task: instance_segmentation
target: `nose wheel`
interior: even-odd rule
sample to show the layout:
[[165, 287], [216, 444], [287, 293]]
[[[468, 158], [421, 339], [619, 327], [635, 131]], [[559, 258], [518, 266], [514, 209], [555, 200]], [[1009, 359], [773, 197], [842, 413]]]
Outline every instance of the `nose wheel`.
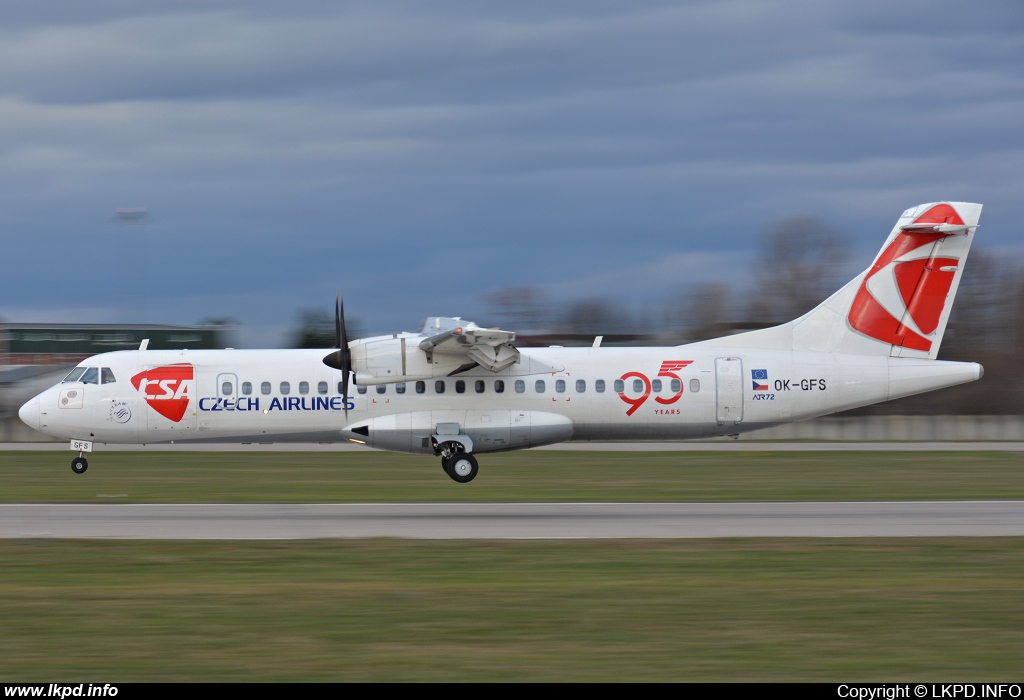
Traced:
[[459, 483], [467, 483], [473, 480], [478, 472], [478, 463], [475, 457], [469, 453], [458, 453], [442, 460], [442, 465], [445, 472], [455, 481]]
[[85, 473], [88, 468], [88, 464], [87, 460], [83, 457], [80, 456], [73, 459], [71, 464], [71, 468], [73, 472], [77, 474], [81, 474]]

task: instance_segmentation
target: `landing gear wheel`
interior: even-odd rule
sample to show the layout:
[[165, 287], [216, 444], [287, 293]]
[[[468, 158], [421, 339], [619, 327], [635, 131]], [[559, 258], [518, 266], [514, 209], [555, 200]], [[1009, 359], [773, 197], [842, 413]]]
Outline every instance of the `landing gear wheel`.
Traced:
[[74, 473], [79, 474], [85, 473], [88, 468], [88, 464], [87, 460], [83, 457], [77, 457], [72, 460], [71, 467]]
[[475, 457], [469, 453], [459, 453], [443, 461], [443, 465], [446, 472], [453, 480], [459, 483], [467, 483], [473, 480], [478, 472], [478, 463]]

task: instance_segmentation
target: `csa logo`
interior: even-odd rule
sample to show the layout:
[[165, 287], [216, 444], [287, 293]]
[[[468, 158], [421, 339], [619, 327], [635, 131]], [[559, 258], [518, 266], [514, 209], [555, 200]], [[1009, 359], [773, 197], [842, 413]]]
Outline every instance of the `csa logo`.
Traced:
[[191, 364], [183, 363], [147, 369], [132, 377], [131, 382], [154, 411], [174, 422], [180, 422], [188, 409], [194, 378], [194, 369]]
[[[932, 341], [929, 337], [937, 330], [959, 262], [957, 257], [931, 257], [931, 244], [944, 239], [947, 234], [935, 232], [903, 232], [880, 255], [866, 275], [854, 299], [848, 317], [850, 325], [858, 332], [885, 343], [927, 352], [931, 349]], [[949, 204], [938, 204], [918, 217], [914, 223], [926, 223], [963, 225], [962, 219]]]

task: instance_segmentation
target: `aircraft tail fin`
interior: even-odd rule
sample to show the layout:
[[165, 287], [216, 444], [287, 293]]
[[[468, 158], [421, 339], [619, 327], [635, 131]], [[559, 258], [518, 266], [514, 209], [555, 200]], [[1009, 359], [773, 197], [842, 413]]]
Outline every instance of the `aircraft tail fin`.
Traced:
[[904, 212], [870, 267], [817, 307], [801, 317], [781, 326], [721, 339], [717, 343], [740, 347], [748, 345], [853, 354], [936, 359], [982, 209], [981, 203], [941, 202], [918, 205]]
[[919, 205], [904, 212], [870, 267], [820, 306], [792, 323], [794, 348], [898, 357], [936, 358], [980, 216], [982, 204], [942, 202]]

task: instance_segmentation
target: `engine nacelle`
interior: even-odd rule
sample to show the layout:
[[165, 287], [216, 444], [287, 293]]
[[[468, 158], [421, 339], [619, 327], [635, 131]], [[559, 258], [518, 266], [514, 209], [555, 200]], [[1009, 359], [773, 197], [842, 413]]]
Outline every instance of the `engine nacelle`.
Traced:
[[445, 377], [465, 363], [465, 358], [437, 353], [428, 354], [418, 346], [419, 337], [393, 336], [370, 338], [350, 343], [352, 367], [358, 385], [371, 385], [420, 380]]
[[[473, 345], [468, 343], [457, 352], [450, 348], [439, 348], [415, 334], [397, 334], [393, 336], [376, 337], [355, 341], [349, 344], [353, 371], [358, 385], [375, 385], [449, 377], [458, 370], [466, 370], [477, 366], [494, 373], [504, 372], [503, 376], [553, 373], [563, 371], [562, 363], [552, 362], [531, 352], [523, 352], [502, 343]], [[463, 335], [492, 333], [475, 329], [459, 330]]]

